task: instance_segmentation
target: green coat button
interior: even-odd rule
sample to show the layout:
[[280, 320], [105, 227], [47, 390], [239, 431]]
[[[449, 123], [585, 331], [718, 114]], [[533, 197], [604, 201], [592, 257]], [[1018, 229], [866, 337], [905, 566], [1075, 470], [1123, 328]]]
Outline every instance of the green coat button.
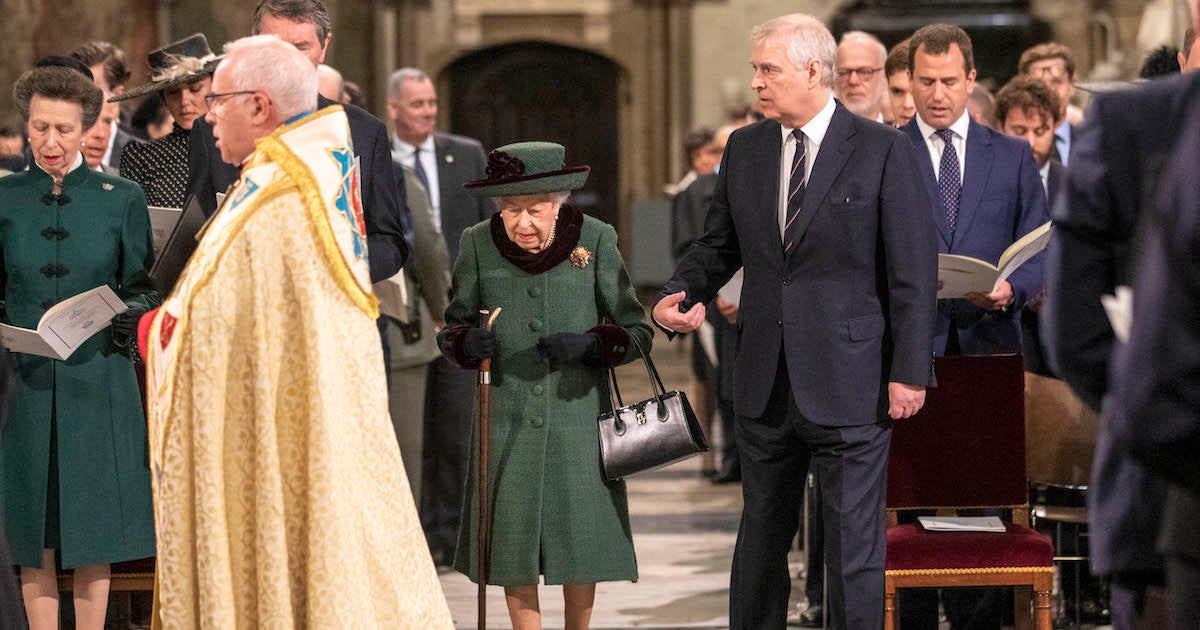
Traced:
[[539, 287], [535, 286], [531, 286], [528, 290], [529, 297], [537, 298], [541, 295], [541, 291]]
[[544, 389], [542, 385], [535, 385], [532, 389], [532, 393], [536, 396], [540, 396], [544, 394]]
[[542, 328], [542, 323], [538, 320], [534, 319], [529, 322], [529, 328], [533, 331], [540, 331]]
[[539, 428], [543, 427], [544, 423], [543, 418], [539, 417], [534, 417], [531, 421], [534, 427]]

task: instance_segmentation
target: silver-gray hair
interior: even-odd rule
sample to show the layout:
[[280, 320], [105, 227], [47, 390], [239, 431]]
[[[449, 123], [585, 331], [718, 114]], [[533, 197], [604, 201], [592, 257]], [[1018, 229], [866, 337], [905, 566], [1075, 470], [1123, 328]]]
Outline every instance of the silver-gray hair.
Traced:
[[431, 80], [427, 73], [417, 68], [411, 67], [404, 67], [392, 73], [389, 78], [388, 83], [388, 98], [390, 99], [398, 96], [402, 90], [404, 81], [415, 81], [422, 82]]
[[821, 21], [811, 15], [800, 13], [794, 13], [775, 18], [754, 27], [751, 32], [751, 41], [757, 45], [769, 39], [779, 38], [785, 41], [788, 57], [796, 68], [802, 68], [813, 60], [818, 61], [821, 66], [821, 85], [831, 89], [834, 85], [834, 76], [836, 60], [836, 43], [831, 33]]
[[238, 90], [261, 90], [269, 96], [280, 116], [286, 119], [314, 109], [317, 103], [318, 85], [317, 70], [306, 56], [293, 46], [273, 36], [257, 35], [242, 38], [225, 44], [224, 51], [227, 56], [222, 64], [230, 74], [234, 87]]
[[879, 67], [883, 67], [886, 63], [888, 51], [885, 45], [877, 38], [871, 34], [864, 31], [856, 31], [858, 30], [844, 33], [839, 43], [839, 48], [844, 45], [861, 44], [874, 48], [877, 54]]
[[531, 195], [509, 195], [493, 197], [494, 206], [497, 210], [501, 210], [506, 201], [517, 197], [538, 196], [543, 196], [551, 198], [560, 207], [568, 200], [571, 194], [568, 190], [556, 192]]

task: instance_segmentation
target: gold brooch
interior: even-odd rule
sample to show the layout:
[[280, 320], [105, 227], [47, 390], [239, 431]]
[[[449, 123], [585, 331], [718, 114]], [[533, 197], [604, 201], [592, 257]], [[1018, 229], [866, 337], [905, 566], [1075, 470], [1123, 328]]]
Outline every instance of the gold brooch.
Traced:
[[102, 183], [101, 186], [105, 191], [111, 191], [114, 189], [114, 185], [110, 183]]
[[592, 252], [581, 246], [579, 246], [574, 249], [570, 255], [570, 259], [573, 266], [580, 269], [585, 268], [592, 259]]

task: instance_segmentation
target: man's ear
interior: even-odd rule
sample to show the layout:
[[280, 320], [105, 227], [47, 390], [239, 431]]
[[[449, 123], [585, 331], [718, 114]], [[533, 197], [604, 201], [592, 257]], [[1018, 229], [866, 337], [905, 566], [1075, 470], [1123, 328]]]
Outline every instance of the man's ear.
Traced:
[[254, 108], [250, 116], [251, 121], [256, 125], [267, 124], [270, 120], [272, 113], [272, 105], [269, 97], [265, 93], [257, 92], [252, 95], [251, 99], [254, 105]]
[[327, 34], [321, 47], [321, 55], [320, 59], [318, 63], [321, 64], [325, 63], [325, 59], [327, 54], [328, 48], [331, 42], [332, 38], [332, 32]]

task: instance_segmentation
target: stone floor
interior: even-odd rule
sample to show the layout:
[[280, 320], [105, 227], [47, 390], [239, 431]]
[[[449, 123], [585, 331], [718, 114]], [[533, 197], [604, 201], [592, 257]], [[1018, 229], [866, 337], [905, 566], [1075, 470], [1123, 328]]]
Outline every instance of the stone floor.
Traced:
[[[592, 625], [594, 629], [636, 628], [653, 629], [684, 628], [727, 628], [729, 572], [741, 508], [740, 484], [715, 486], [700, 476], [699, 457], [627, 480], [632, 530], [639, 568], [639, 583], [605, 583], [598, 586]], [[462, 575], [445, 568], [440, 577], [458, 628], [476, 628], [477, 586]], [[687, 343], [665, 343], [660, 335], [653, 355], [667, 389], [686, 389], [690, 381]], [[645, 371], [638, 365], [626, 365], [618, 371], [623, 394], [631, 401], [650, 396]], [[563, 622], [561, 588], [543, 586], [540, 591], [545, 628], [562, 628]], [[488, 628], [510, 628], [502, 588], [488, 587]], [[802, 554], [793, 554], [793, 576], [801, 569]], [[793, 600], [803, 601], [800, 581], [794, 581]], [[689, 400], [696, 401], [696, 396], [688, 390]]]

